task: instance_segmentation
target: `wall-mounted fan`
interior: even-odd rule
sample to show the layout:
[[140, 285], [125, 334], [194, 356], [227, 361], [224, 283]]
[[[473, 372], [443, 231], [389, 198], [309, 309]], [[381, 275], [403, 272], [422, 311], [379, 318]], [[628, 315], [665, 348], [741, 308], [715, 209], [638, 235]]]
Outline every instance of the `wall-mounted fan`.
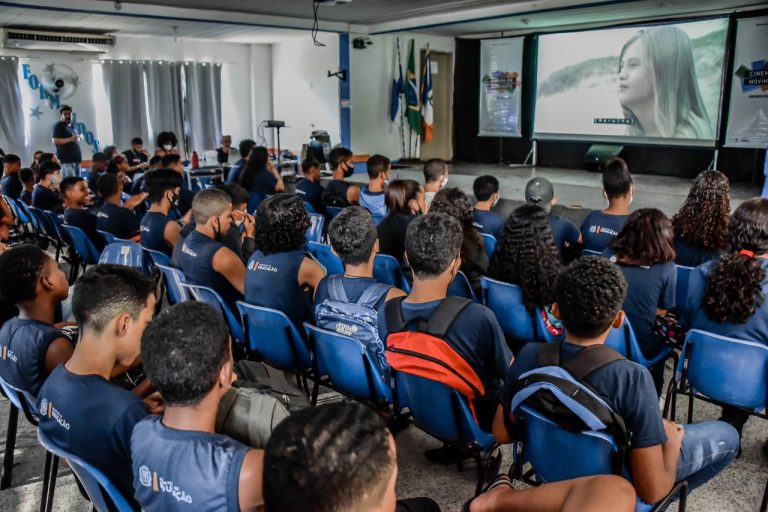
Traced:
[[43, 88], [51, 95], [57, 95], [62, 99], [66, 99], [72, 97], [77, 90], [79, 83], [79, 78], [76, 72], [70, 67], [66, 65], [52, 63], [45, 66], [42, 73], [38, 77]]

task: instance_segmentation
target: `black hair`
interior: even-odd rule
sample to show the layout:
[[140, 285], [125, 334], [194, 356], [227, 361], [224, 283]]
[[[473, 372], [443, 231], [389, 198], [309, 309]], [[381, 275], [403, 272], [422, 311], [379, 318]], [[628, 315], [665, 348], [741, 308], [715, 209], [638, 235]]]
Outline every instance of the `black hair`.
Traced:
[[489, 200], [491, 196], [499, 191], [499, 183], [498, 179], [490, 175], [484, 175], [475, 179], [473, 186], [473, 191], [475, 196], [478, 201], [485, 201]]
[[44, 162], [53, 161], [54, 156], [55, 157], [54, 153], [42, 153], [39, 158], [38, 160], [38, 164], [39, 166], [43, 164]]
[[115, 153], [119, 152], [118, 151], [116, 146], [112, 145], [108, 145], [103, 148], [103, 153], [106, 154], [110, 161], [115, 157], [116, 157]]
[[306, 174], [310, 169], [314, 168], [318, 168], [322, 165], [316, 158], [309, 156], [303, 160], [301, 164], [302, 170]]
[[421, 186], [417, 181], [408, 179], [398, 179], [390, 182], [386, 188], [385, 193], [385, 204], [389, 213], [392, 214], [398, 213], [411, 214], [412, 212], [409, 204], [411, 200], [418, 200], [418, 195], [421, 190]]
[[385, 156], [377, 154], [373, 154], [367, 161], [367, 172], [370, 179], [374, 179], [378, 178], [381, 174], [385, 172], [389, 169], [391, 164], [390, 159]]
[[134, 137], [133, 139], [132, 137], [131, 144], [134, 145], [143, 145], [143, 140], [139, 137]]
[[33, 169], [29, 168], [22, 168], [19, 172], [19, 178], [22, 183], [26, 184], [35, 181], [35, 174]]
[[209, 305], [201, 302], [186, 301], [166, 309], [150, 322], [142, 334], [141, 343], [141, 358], [145, 372], [162, 396], [167, 405], [188, 406], [197, 404], [215, 387], [222, 366], [229, 360], [230, 353], [228, 328], [219, 311], [215, 310]]
[[59, 190], [62, 196], [65, 196], [68, 191], [75, 186], [78, 182], [85, 181], [83, 177], [77, 176], [69, 176], [64, 178], [59, 185]]
[[178, 143], [178, 140], [176, 136], [173, 132], [162, 132], [157, 135], [156, 142], [157, 148], [162, 148], [168, 142], [172, 147], [176, 147]]
[[636, 211], [630, 214], [621, 232], [609, 243], [609, 247], [613, 250], [620, 264], [640, 266], [648, 266], [668, 262], [674, 260], [676, 256], [674, 245], [672, 223], [659, 209], [645, 208]]
[[248, 191], [241, 186], [235, 183], [230, 183], [226, 184], [223, 184], [217, 187], [227, 193], [230, 197], [233, 205], [245, 203], [248, 203], [250, 199], [250, 195]]
[[721, 257], [717, 264], [709, 274], [703, 298], [703, 307], [708, 317], [719, 323], [746, 323], [765, 302], [765, 296], [762, 288], [766, 278], [766, 270], [757, 257], [768, 253], [768, 198], [755, 198], [744, 202], [735, 210], [729, 224], [729, 235], [732, 253]]
[[161, 157], [161, 165], [163, 168], [167, 168], [174, 164], [175, 164], [181, 160], [181, 156], [177, 154], [166, 154]]
[[2, 164], [4, 165], [21, 164], [21, 160], [17, 155], [11, 154], [6, 154], [2, 159]]
[[353, 155], [352, 151], [346, 148], [342, 147], [338, 147], [333, 149], [329, 152], [328, 159], [329, 164], [332, 169], [336, 169], [342, 162], [350, 159]]
[[308, 213], [302, 201], [295, 194], [276, 194], [260, 203], [255, 220], [255, 242], [256, 248], [266, 255], [274, 253], [296, 251], [306, 243], [306, 231], [309, 225]]
[[473, 227], [473, 207], [467, 195], [459, 187], [442, 188], [436, 193], [430, 205], [430, 212], [445, 213], [454, 217], [461, 222], [463, 233], [463, 239], [461, 251], [462, 261], [462, 270], [466, 273], [472, 273], [476, 270], [484, 274], [483, 266], [477, 261], [485, 257], [485, 244], [480, 233]]
[[630, 192], [633, 181], [625, 161], [621, 158], [613, 158], [606, 163], [602, 174], [602, 184], [608, 199], [612, 199], [626, 195]]
[[48, 161], [41, 164], [38, 168], [38, 179], [41, 181], [45, 179], [48, 175], [52, 174], [61, 169], [61, 165], [53, 161]]
[[244, 188], [249, 191], [253, 188], [253, 183], [257, 172], [268, 172], [267, 167], [270, 157], [268, 149], [262, 146], [254, 146], [249, 153], [239, 178], [239, 184]]
[[146, 172], [143, 177], [143, 184], [151, 203], [157, 203], [161, 202], [167, 191], [179, 188], [183, 185], [183, 178], [179, 173], [171, 169], [164, 169], [160, 168]]
[[255, 140], [249, 139], [244, 139], [239, 142], [238, 150], [242, 158], [247, 158], [252, 148], [257, 144]]
[[97, 190], [99, 195], [104, 199], [112, 196], [118, 192], [119, 188], [119, 182], [116, 174], [104, 173], [97, 180]]
[[546, 212], [537, 205], [524, 205], [515, 209], [505, 223], [496, 248], [490, 260], [488, 275], [495, 279], [520, 286], [524, 304], [529, 308], [549, 306], [555, 299], [554, 289], [560, 265], [560, 261]]
[[412, 268], [415, 275], [421, 279], [427, 279], [436, 277], [443, 273], [448, 267], [460, 254], [463, 237], [461, 224], [456, 218], [447, 214], [430, 212], [426, 215], [418, 217], [411, 222], [407, 228], [405, 246], [407, 259]]
[[65, 104], [61, 105], [61, 106], [59, 110], [60, 114], [62, 114], [66, 111], [68, 111], [72, 112], [72, 107], [68, 105]]
[[382, 420], [369, 407], [351, 402], [340, 402], [296, 411], [280, 423], [272, 433], [265, 449], [264, 460], [264, 497], [266, 510], [285, 512], [331, 512], [353, 510], [367, 510], [381, 502], [396, 463], [389, 439], [389, 434]]
[[448, 167], [446, 162], [440, 159], [431, 159], [426, 162], [423, 167], [423, 172], [426, 183], [434, 182], [440, 180], [445, 173]]
[[154, 155], [149, 159], [148, 163], [150, 168], [159, 164], [162, 162], [162, 157], [158, 155]]
[[581, 338], [594, 338], [606, 332], [621, 309], [627, 294], [627, 283], [619, 267], [606, 258], [595, 256], [586, 256], [573, 262], [561, 272], [556, 281], [555, 292], [560, 317], [567, 331]]
[[374, 249], [377, 238], [377, 230], [370, 212], [359, 206], [352, 206], [344, 209], [331, 221], [328, 231], [331, 245], [345, 265], [359, 265], [368, 262]]
[[52, 258], [39, 248], [30, 244], [24, 244], [7, 250], [0, 255], [0, 294], [9, 302], [15, 304], [25, 301], [35, 299], [37, 284], [46, 263]]
[[155, 288], [154, 281], [136, 269], [122, 265], [100, 264], [90, 268], [77, 280], [72, 300], [72, 307], [73, 315], [81, 331], [89, 329], [96, 333], [100, 333], [116, 316], [125, 313], [129, 313], [133, 319], [137, 319], [142, 309], [147, 305], [148, 297], [154, 294]]

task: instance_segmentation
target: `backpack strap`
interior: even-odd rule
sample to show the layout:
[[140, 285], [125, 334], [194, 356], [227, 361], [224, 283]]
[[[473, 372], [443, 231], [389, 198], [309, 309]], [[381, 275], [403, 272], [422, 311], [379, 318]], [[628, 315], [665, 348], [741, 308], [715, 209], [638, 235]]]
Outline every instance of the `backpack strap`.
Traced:
[[562, 342], [557, 342], [555, 343], [548, 343], [542, 344], [538, 352], [537, 361], [538, 367], [555, 366], [560, 366], [560, 351], [562, 346]]
[[621, 354], [603, 344], [599, 344], [586, 347], [578, 353], [560, 365], [578, 380], [583, 381], [586, 376], [598, 369], [606, 365], [615, 361], [625, 359]]
[[427, 323], [427, 329], [429, 334], [442, 339], [452, 324], [463, 309], [473, 302], [472, 300], [465, 298], [453, 296], [447, 296], [434, 312]]
[[329, 297], [331, 300], [345, 303], [349, 302], [348, 298], [343, 286], [343, 275], [330, 275], [327, 280], [327, 288]]
[[404, 321], [401, 309], [401, 304], [405, 297], [397, 297], [385, 303], [385, 308], [384, 308], [387, 331], [391, 333], [404, 331], [406, 327], [406, 322]]
[[370, 286], [364, 290], [357, 302], [357, 304], [373, 308], [380, 299], [387, 294], [393, 286], [381, 283], [377, 283], [374, 285]]

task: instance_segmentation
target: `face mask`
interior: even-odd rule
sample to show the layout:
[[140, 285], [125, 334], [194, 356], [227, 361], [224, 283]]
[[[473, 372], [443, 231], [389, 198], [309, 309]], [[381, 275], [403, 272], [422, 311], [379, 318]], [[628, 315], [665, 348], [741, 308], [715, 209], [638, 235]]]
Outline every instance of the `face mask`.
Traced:
[[52, 175], [51, 179], [51, 183], [58, 186], [63, 180], [63, 177], [55, 175]]
[[344, 163], [344, 177], [347, 178], [353, 175], [354, 173], [354, 167], [347, 163]]
[[217, 228], [214, 229], [214, 239], [217, 241], [221, 241], [222, 239], [221, 224], [220, 219], [216, 219]]
[[629, 200], [628, 205], [631, 205], [633, 201], [634, 197], [633, 192], [630, 192]]
[[166, 151], [170, 151], [171, 150], [173, 146], [169, 144], [165, 144], [167, 145], [163, 145], [163, 149]]
[[178, 208], [180, 203], [180, 195], [178, 194], [172, 194], [169, 200], [170, 204], [172, 208]]
[[500, 200], [500, 196], [497, 195], [496, 199], [493, 202], [491, 206], [492, 208], [496, 206], [499, 202]]
[[447, 184], [449, 180], [449, 178], [450, 177], [446, 176], [442, 179], [441, 184], [441, 188], [444, 188]]
[[234, 223], [237, 228], [240, 228], [244, 222], [244, 218], [242, 218], [238, 220], [236, 219], [235, 218]]

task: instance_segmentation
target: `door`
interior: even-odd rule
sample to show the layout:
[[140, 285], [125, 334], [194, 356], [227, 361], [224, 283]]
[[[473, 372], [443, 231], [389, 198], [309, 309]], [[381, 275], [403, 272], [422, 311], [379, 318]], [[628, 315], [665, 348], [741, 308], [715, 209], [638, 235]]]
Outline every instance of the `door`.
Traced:
[[[431, 141], [421, 146], [420, 159], [424, 161], [433, 158], [439, 158], [448, 161], [452, 160], [453, 154], [453, 54], [431, 51], [433, 95], [433, 137]], [[421, 56], [422, 62], [426, 55], [423, 50]]]

